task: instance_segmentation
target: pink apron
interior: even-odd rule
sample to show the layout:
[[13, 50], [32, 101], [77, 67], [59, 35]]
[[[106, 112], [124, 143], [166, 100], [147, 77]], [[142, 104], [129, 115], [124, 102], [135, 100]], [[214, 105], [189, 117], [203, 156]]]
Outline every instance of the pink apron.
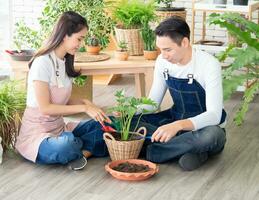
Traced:
[[[70, 122], [66, 125], [61, 115], [57, 116], [53, 116], [45, 115], [41, 114], [38, 108], [26, 107], [22, 120], [22, 125], [16, 143], [16, 148], [21, 155], [27, 159], [35, 162], [37, 157], [39, 147], [41, 143], [45, 138], [58, 136], [64, 131], [71, 131], [79, 124]], [[59, 88], [56, 86], [50, 86], [50, 100], [52, 104], [66, 105], [70, 97], [71, 93], [72, 86], [71, 85], [68, 87], [63, 87]]]

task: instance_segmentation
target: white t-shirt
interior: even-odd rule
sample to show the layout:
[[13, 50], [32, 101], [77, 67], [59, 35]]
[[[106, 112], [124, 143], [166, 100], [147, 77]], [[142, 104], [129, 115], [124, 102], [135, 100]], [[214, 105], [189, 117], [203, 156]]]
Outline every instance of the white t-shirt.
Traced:
[[223, 104], [223, 92], [222, 87], [221, 68], [220, 64], [216, 58], [209, 54], [203, 51], [193, 49], [193, 54], [192, 59], [189, 63], [185, 65], [181, 65], [173, 64], [162, 58], [162, 55], [158, 56], [155, 66], [154, 78], [149, 97], [160, 105], [167, 89], [168, 89], [163, 73], [166, 68], [170, 76], [177, 78], [185, 78], [186, 80], [188, 74], [194, 74], [194, 78], [204, 89], [206, 93], [206, 111], [194, 117], [189, 118], [192, 122], [194, 124], [195, 130], [200, 129], [207, 126], [214, 125], [218, 125], [221, 119]]
[[[52, 62], [48, 54], [37, 57], [35, 60], [34, 60], [29, 71], [28, 77], [27, 88], [27, 106], [32, 107], [38, 107], [38, 103], [37, 102], [33, 85], [33, 81], [35, 80], [42, 81], [49, 83], [49, 86], [53, 86], [57, 85], [57, 80], [55, 67], [54, 67]], [[50, 54], [52, 55], [53, 61], [57, 63], [59, 71], [59, 76], [58, 78], [64, 87], [69, 87], [72, 83], [72, 79], [68, 77], [66, 73], [65, 66], [65, 60], [62, 60], [56, 56], [55, 55], [54, 53]]]

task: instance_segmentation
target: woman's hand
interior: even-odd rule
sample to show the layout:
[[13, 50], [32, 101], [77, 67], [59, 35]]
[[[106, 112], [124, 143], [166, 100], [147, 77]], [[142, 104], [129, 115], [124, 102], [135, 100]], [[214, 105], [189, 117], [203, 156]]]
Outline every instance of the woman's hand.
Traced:
[[111, 123], [111, 122], [110, 118], [106, 115], [104, 111], [89, 101], [86, 103], [85, 104], [85, 112], [92, 118], [96, 121], [100, 121], [98, 122], [103, 123], [105, 121], [109, 123]]

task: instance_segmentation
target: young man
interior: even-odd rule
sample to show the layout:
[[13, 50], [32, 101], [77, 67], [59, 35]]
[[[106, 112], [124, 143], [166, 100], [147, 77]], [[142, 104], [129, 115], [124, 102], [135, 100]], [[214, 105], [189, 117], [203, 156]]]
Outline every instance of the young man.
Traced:
[[155, 66], [154, 78], [149, 97], [155, 101], [160, 105], [167, 89], [169, 89], [171, 95], [174, 103], [170, 109], [158, 113], [142, 115], [140, 126], [146, 126], [150, 134], [152, 134], [151, 141], [146, 148], [146, 158], [151, 161], [161, 163], [177, 158], [180, 166], [184, 170], [193, 170], [201, 166], [207, 160], [209, 155], [218, 153], [223, 150], [226, 140], [226, 136], [224, 128], [226, 113], [223, 108], [222, 80], [221, 79], [221, 67], [218, 61], [212, 56], [205, 52], [199, 50], [195, 50], [190, 44], [190, 30], [187, 23], [179, 17], [171, 17], [159, 24], [155, 31], [157, 47], [161, 49], [161, 55], [157, 58]]

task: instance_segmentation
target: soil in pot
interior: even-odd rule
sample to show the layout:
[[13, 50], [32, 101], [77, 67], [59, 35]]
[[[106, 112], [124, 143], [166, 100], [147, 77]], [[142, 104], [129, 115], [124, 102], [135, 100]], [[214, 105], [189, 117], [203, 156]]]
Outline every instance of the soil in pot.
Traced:
[[[138, 134], [132, 133], [134, 134], [130, 134], [129, 137], [128, 141], [130, 141], [139, 140], [143, 138], [143, 136]], [[110, 133], [115, 139], [117, 141], [123, 141], [121, 138], [121, 133], [117, 132], [114, 132]]]
[[183, 11], [186, 9], [183, 7], [168, 7], [170, 8], [166, 7], [159, 7], [155, 10], [158, 11]]
[[147, 165], [142, 164], [138, 164], [127, 162], [123, 162], [116, 166], [111, 169], [122, 172], [131, 173], [137, 173], [150, 171], [152, 169]]

